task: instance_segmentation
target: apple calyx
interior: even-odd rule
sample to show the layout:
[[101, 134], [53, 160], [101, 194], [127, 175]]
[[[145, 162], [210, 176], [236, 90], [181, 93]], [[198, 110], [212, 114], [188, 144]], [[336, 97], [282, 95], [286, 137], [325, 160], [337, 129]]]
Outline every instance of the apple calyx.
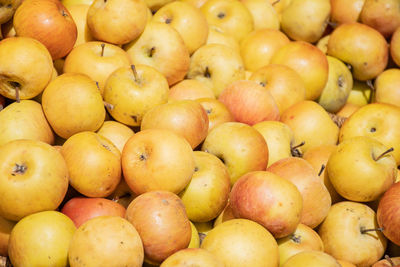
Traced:
[[384, 231], [384, 227], [376, 228], [366, 229], [366, 228], [362, 226], [361, 228], [360, 226], [360, 230], [361, 234], [365, 234], [369, 232], [376, 231], [384, 232], [382, 231]]
[[320, 169], [318, 173], [318, 176], [322, 176], [321, 175], [325, 169], [326, 168], [325, 164], [322, 164]]
[[218, 18], [223, 19], [224, 18], [226, 14], [222, 12], [219, 12], [217, 15]]
[[299, 244], [301, 243], [301, 236], [299, 235], [292, 234], [290, 237], [291, 240], [296, 243]]
[[299, 148], [305, 144], [305, 141], [302, 141], [301, 143], [292, 147], [291, 148], [291, 155], [294, 157], [302, 157], [302, 152], [297, 148]]
[[101, 46], [101, 54], [100, 54], [102, 58], [104, 55], [105, 43], [102, 43]]
[[373, 160], [377, 161], [389, 153], [395, 150], [394, 149], [392, 146], [390, 149], [389, 147], [389, 149], [385, 151], [381, 154], [375, 159]]
[[20, 164], [16, 163], [14, 167], [12, 172], [12, 176], [16, 176], [18, 174], [24, 174], [26, 172], [27, 168], [28, 167], [24, 164]]
[[166, 24], [170, 24], [172, 22], [172, 18], [166, 18], [165, 21]]

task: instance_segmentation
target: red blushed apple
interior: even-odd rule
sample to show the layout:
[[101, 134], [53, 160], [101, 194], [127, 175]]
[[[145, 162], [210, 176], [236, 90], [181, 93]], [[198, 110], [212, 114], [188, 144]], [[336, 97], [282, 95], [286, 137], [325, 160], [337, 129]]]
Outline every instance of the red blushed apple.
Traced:
[[248, 123], [246, 124], [252, 125], [262, 121], [271, 120], [279, 120], [280, 116], [280, 112], [278, 107], [270, 92], [265, 88], [256, 82], [247, 80], [240, 80], [231, 83], [222, 91], [218, 98], [231, 112], [237, 122]]
[[377, 219], [379, 226], [383, 228], [383, 234], [391, 241], [397, 245], [400, 245], [400, 183], [394, 183], [384, 194], [381, 199], [378, 206], [377, 213]]
[[77, 38], [77, 27], [69, 12], [59, 0], [25, 0], [18, 8], [14, 14], [13, 25], [18, 36], [30, 37], [38, 40], [47, 47], [54, 61], [67, 55], [72, 49]]
[[81, 225], [88, 220], [99, 216], [103, 216], [107, 215], [112, 216], [119, 216], [124, 218], [125, 216], [126, 209], [120, 204], [111, 200], [103, 198], [94, 198], [76, 197], [71, 199], [65, 204], [61, 210], [61, 212], [68, 216], [74, 223], [77, 228]]

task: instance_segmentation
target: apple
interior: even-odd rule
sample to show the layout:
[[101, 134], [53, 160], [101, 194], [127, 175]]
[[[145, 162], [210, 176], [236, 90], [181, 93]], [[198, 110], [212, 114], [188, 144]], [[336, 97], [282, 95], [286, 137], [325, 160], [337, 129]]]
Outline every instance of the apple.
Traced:
[[336, 58], [346, 63], [349, 63], [352, 67], [353, 78], [361, 81], [365, 81], [374, 78], [382, 72], [387, 66], [389, 53], [388, 44], [382, 34], [373, 28], [364, 24], [355, 22], [353, 23], [344, 23], [335, 28], [331, 34], [328, 43], [328, 49], [327, 54]]
[[327, 112], [320, 105], [313, 101], [307, 100], [296, 103], [281, 114], [280, 121], [288, 125], [293, 131], [295, 139], [295, 144], [305, 143], [301, 148], [304, 153], [310, 148], [314, 146], [325, 145], [333, 145], [337, 143], [339, 132], [339, 128], [331, 119]]
[[51, 55], [53, 60], [61, 58], [67, 55], [72, 49], [77, 38], [77, 27], [71, 15], [61, 2], [57, 0], [25, 0], [17, 9], [13, 18], [13, 25], [18, 36], [29, 37], [36, 39], [42, 43], [47, 48]]
[[18, 139], [9, 142], [0, 146], [0, 173], [3, 179], [0, 179], [0, 216], [10, 220], [17, 221], [26, 216], [40, 211], [51, 210], [55, 210], [61, 203], [67, 191], [68, 185], [68, 170], [65, 161], [60, 153], [55, 148], [48, 144], [37, 140]]
[[143, 0], [94, 0], [92, 4], [91, 4], [87, 13], [87, 26], [91, 34], [95, 39], [109, 43], [120, 45], [128, 43], [139, 37], [142, 33], [146, 25], [148, 15], [146, 2]]
[[400, 44], [400, 27], [398, 27], [394, 32], [392, 35], [390, 42], [390, 55], [394, 62], [397, 66], [400, 66]]
[[0, 256], [6, 257], [7, 255], [8, 257], [8, 249], [9, 237], [13, 227], [15, 226], [16, 222], [11, 221], [6, 219], [2, 217], [0, 217]]
[[212, 88], [216, 97], [231, 83], [234, 81], [245, 79], [245, 72], [243, 62], [239, 52], [225, 45], [219, 44], [206, 44], [198, 49], [191, 57], [190, 66], [189, 70], [187, 74], [187, 78], [199, 80], [208, 86]]
[[77, 228], [87, 221], [96, 217], [103, 216], [119, 216], [124, 218], [126, 210], [123, 206], [111, 200], [103, 198], [94, 198], [76, 197], [71, 199], [62, 207], [61, 212], [69, 217], [74, 223]]
[[293, 41], [281, 47], [272, 57], [270, 61], [271, 64], [280, 64], [285, 65], [297, 71], [303, 80], [306, 90], [306, 99], [311, 100], [317, 99], [320, 95], [328, 79], [328, 71], [329, 67], [326, 55], [319, 49], [315, 46], [305, 41]]
[[283, 158], [292, 157], [292, 147], [294, 140], [294, 135], [292, 131], [289, 126], [279, 121], [263, 121], [253, 125], [256, 130], [261, 133], [267, 143], [268, 147], [269, 155], [268, 166], [279, 160]]
[[195, 167], [195, 171], [190, 182], [186, 187], [179, 195], [185, 207], [189, 219], [194, 222], [207, 222], [216, 218], [226, 206], [231, 188], [229, 175], [226, 167], [215, 155], [201, 151], [194, 151]]
[[349, 200], [361, 202], [367, 202], [376, 200], [382, 194], [395, 182], [397, 175], [397, 168], [395, 159], [390, 153], [390, 149], [378, 141], [370, 137], [364, 136], [356, 136], [358, 137], [349, 138], [343, 141], [338, 145], [337, 150], [332, 152], [326, 165], [326, 169], [329, 179], [336, 190], [340, 195]]
[[[329, 193], [322, 180], [317, 175], [312, 165], [302, 158], [294, 157], [287, 158], [284, 158], [267, 167], [267, 171], [271, 172], [291, 182], [296, 186], [302, 197], [302, 208], [300, 222], [312, 228], [314, 228], [320, 224], [324, 220], [328, 213], [331, 206], [331, 198]], [[314, 200], [318, 198], [318, 202]]]
[[342, 23], [347, 23], [356, 22], [360, 20], [360, 15], [363, 7], [366, 0], [331, 0], [331, 20], [332, 22], [341, 24]]
[[87, 20], [86, 22], [87, 15], [90, 5], [88, 4], [73, 4], [69, 6], [66, 6], [72, 17], [77, 27], [77, 38], [75, 42], [74, 47], [75, 47], [86, 42], [89, 42], [94, 40], [87, 25]]
[[98, 83], [101, 94], [103, 94], [105, 83], [110, 74], [120, 67], [128, 67], [132, 64], [128, 54], [121, 48], [115, 45], [96, 41], [89, 41], [73, 48], [66, 58], [63, 67], [63, 73], [76, 73], [85, 74]]
[[375, 93], [374, 97], [375, 102], [391, 104], [400, 107], [399, 100], [400, 102], [400, 93], [397, 89], [400, 84], [400, 70], [396, 68], [385, 69], [381, 74], [380, 73], [377, 77], [374, 82]]
[[327, 54], [329, 38], [330, 38], [330, 34], [328, 34], [324, 36], [319, 39], [316, 45], [318, 49], [319, 48], [324, 54]]
[[326, 110], [331, 113], [335, 113], [341, 109], [344, 106], [351, 91], [353, 87], [353, 78], [351, 73], [347, 66], [341, 61], [335, 57], [327, 56], [329, 68], [328, 80], [321, 94], [318, 99], [318, 103]]
[[109, 140], [117, 147], [121, 154], [125, 144], [130, 137], [134, 135], [134, 131], [132, 129], [125, 125], [121, 123], [114, 121], [105, 121], [98, 131], [97, 130], [97, 134], [101, 135]]
[[[292, 0], [288, 6], [281, 12], [281, 30], [293, 40], [304, 41], [311, 43], [317, 42], [322, 37], [327, 26], [330, 17], [331, 7], [331, 0]], [[314, 11], [318, 10], [318, 12]]]
[[147, 24], [143, 32], [138, 39], [123, 46], [123, 47], [128, 53], [133, 64], [145, 64], [153, 67], [163, 74], [166, 78], [170, 86], [184, 79], [189, 69], [190, 59], [190, 55], [182, 37], [172, 26], [161, 22], [152, 21]]
[[254, 71], [269, 64], [272, 57], [280, 48], [290, 42], [289, 38], [283, 33], [277, 29], [270, 29], [264, 28], [262, 29], [256, 30], [246, 35], [240, 43], [240, 51], [246, 70]]
[[170, 88], [169, 93], [168, 101], [181, 100], [195, 100], [201, 98], [216, 98], [212, 89], [201, 82], [197, 80], [193, 79], [184, 79]]
[[143, 65], [131, 65], [131, 66], [121, 67], [117, 69], [109, 75], [106, 81], [103, 94], [104, 101], [110, 105], [107, 109], [114, 119], [129, 126], [140, 126], [144, 115], [152, 108], [165, 103], [168, 101], [169, 86], [166, 78], [161, 73], [151, 66]]
[[2, 62], [0, 69], [0, 94], [7, 98], [19, 101], [22, 99], [29, 99], [34, 97], [41, 93], [50, 81], [53, 73], [53, 65], [51, 56], [46, 47], [37, 40], [27, 37], [11, 37], [0, 41], [0, 62]]
[[337, 145], [329, 144], [331, 145], [325, 145], [315, 146], [309, 149], [303, 154], [302, 158], [308, 162], [312, 165], [316, 173], [324, 183], [326, 187], [330, 194], [332, 200], [332, 204], [342, 201], [343, 197], [336, 191], [331, 182], [326, 171], [326, 165], [332, 153], [337, 150]]
[[346, 103], [349, 103], [354, 104], [360, 106], [360, 107], [368, 104], [372, 102], [373, 94], [372, 87], [367, 82], [363, 82], [355, 80], [353, 80], [353, 88], [352, 88], [348, 97]]
[[400, 25], [400, 12], [399, 5], [398, 1], [394, 0], [382, 0], [378, 1], [370, 0], [366, 0], [361, 11], [360, 18], [361, 22], [366, 25], [370, 26], [375, 29], [379, 31], [385, 38], [391, 37], [393, 33]]
[[392, 257], [392, 258], [387, 256], [387, 258], [385, 255], [385, 259], [382, 259], [372, 265], [371, 267], [388, 267], [399, 266], [400, 264], [400, 257]]
[[278, 246], [275, 240], [269, 231], [257, 223], [253, 221], [245, 219], [235, 219], [224, 222], [212, 229], [204, 239], [200, 247], [209, 251], [221, 260], [225, 266], [230, 266], [234, 267], [245, 266], [262, 267], [260, 266], [271, 267], [276, 267], [279, 263], [279, 257]]
[[319, 226], [318, 233], [324, 244], [324, 251], [336, 258], [350, 262], [357, 266], [364, 267], [370, 266], [380, 259], [383, 255], [386, 248], [387, 241], [383, 234], [378, 230], [374, 230], [378, 228], [375, 212], [365, 204], [347, 201], [343, 201], [333, 205], [323, 223]]
[[303, 80], [299, 74], [294, 70], [286, 65], [278, 64], [267, 64], [269, 65], [260, 68], [256, 70], [250, 75], [249, 80], [255, 81], [265, 87], [271, 94], [275, 101], [278, 106], [281, 115], [287, 108], [299, 102], [305, 100], [306, 96], [306, 89]]
[[245, 5], [241, 1], [233, 0], [208, 0], [199, 8], [204, 14], [209, 25], [213, 25], [221, 29], [226, 33], [232, 36], [239, 42], [249, 33], [254, 29], [254, 23], [252, 15]]
[[240, 0], [246, 7], [250, 12], [252, 16], [254, 24], [254, 30], [263, 29], [272, 29], [279, 30], [280, 26], [280, 22], [278, 13], [275, 9], [273, 5], [269, 1], [257, 0]]
[[73, 135], [66, 140], [61, 149], [62, 154], [68, 167], [70, 184], [80, 193], [88, 197], [105, 197], [109, 195], [114, 191], [121, 179], [121, 156], [118, 148], [114, 146], [112, 142], [96, 133], [88, 131], [84, 131]]
[[357, 136], [366, 136], [374, 138], [386, 146], [387, 149], [393, 147], [393, 152], [391, 153], [396, 160], [396, 162], [399, 166], [400, 160], [400, 143], [397, 141], [400, 137], [400, 108], [389, 104], [379, 103], [371, 103], [360, 108], [347, 119], [340, 129], [339, 138], [339, 143], [349, 138]]
[[278, 121], [280, 116], [278, 107], [271, 93], [265, 88], [254, 81], [244, 80], [231, 82], [220, 94], [218, 100], [224, 104], [229, 109], [235, 120], [235, 121], [252, 125], [264, 121], [273, 120]]
[[277, 239], [278, 246], [279, 250], [280, 260], [280, 267], [292, 256], [303, 251], [313, 250], [318, 251], [322, 251], [322, 253], [324, 249], [323, 243], [317, 232], [316, 232], [311, 228], [305, 225], [300, 223], [292, 234], [283, 238]]
[[177, 251], [188, 247], [191, 237], [191, 229], [190, 222], [186, 214], [184, 206], [180, 198], [176, 195], [168, 191], [152, 191], [141, 194], [131, 202], [126, 211], [126, 218], [135, 227], [139, 234], [143, 243], [145, 257], [147, 261], [159, 264]]
[[200, 246], [200, 237], [198, 232], [194, 224], [190, 221], [191, 231], [191, 238], [190, 242], [188, 246], [188, 248], [199, 248]]
[[99, 129], [104, 122], [105, 112], [103, 101], [100, 93], [94, 81], [84, 74], [72, 73], [67, 73], [59, 76], [54, 80], [50, 82], [44, 91], [42, 97], [42, 105], [44, 113], [50, 125], [56, 134], [62, 138], [66, 139], [75, 134], [84, 131], [95, 131]]
[[21, 139], [30, 139], [42, 141], [51, 145], [54, 143], [54, 135], [50, 126], [46, 119], [40, 104], [32, 100], [22, 100], [20, 103], [14, 102], [10, 104], [0, 112], [0, 146], [12, 140]]
[[328, 254], [321, 251], [303, 251], [290, 257], [282, 266], [283, 267], [318, 267], [322, 266], [327, 267], [342, 267], [339, 263], [335, 258]]
[[122, 168], [124, 177], [128, 185], [134, 193], [139, 194], [154, 190], [166, 190], [177, 194], [183, 190], [189, 183], [194, 172], [195, 166], [193, 151], [186, 139], [170, 130], [162, 129], [149, 129], [138, 132], [127, 141], [122, 152]]
[[152, 108], [145, 113], [143, 117], [140, 129], [142, 130], [151, 129], [167, 129], [173, 131], [173, 132], [182, 136], [186, 139], [193, 149], [203, 142], [208, 133], [208, 115], [202, 106], [197, 102], [193, 100], [179, 100], [158, 105]]
[[226, 122], [217, 126], [211, 131], [208, 134], [202, 145], [201, 150], [216, 155], [227, 166], [230, 178], [231, 184], [232, 185], [244, 174], [251, 171], [263, 171], [266, 169], [268, 162], [268, 147], [264, 138], [257, 130], [246, 124], [238, 122]]
[[202, 98], [194, 100], [196, 101], [202, 105], [207, 114], [209, 122], [208, 132], [209, 132], [218, 125], [223, 123], [226, 122], [231, 122], [235, 121], [233, 116], [227, 107], [221, 102], [214, 98]]
[[144, 251], [141, 238], [137, 230], [132, 224], [125, 219], [118, 216], [100, 216], [87, 221], [77, 229], [72, 239], [68, 252], [68, 257], [71, 267], [76, 266], [106, 266], [113, 267], [124, 266], [141, 267], [144, 259]]
[[347, 118], [349, 117], [356, 111], [360, 108], [360, 106], [352, 103], [350, 102], [346, 102], [344, 106], [338, 111], [337, 110], [336, 115], [340, 117]]
[[398, 229], [400, 222], [397, 216], [398, 204], [398, 200], [400, 184], [399, 183], [395, 183], [385, 192], [379, 202], [377, 213], [377, 218], [379, 226], [383, 228], [383, 234], [391, 241], [396, 245], [400, 245], [400, 237]]
[[206, 43], [209, 30], [208, 24], [206, 19], [204, 15], [200, 10], [189, 3], [181, 1], [174, 1], [165, 5], [159, 9], [157, 11], [153, 16], [152, 21], [155, 21], [165, 23], [173, 27], [181, 36], [188, 50], [190, 55], [200, 47]]
[[20, 220], [14, 227], [11, 232], [9, 242], [9, 257], [13, 266], [68, 266], [68, 252], [71, 241], [76, 230], [74, 223], [65, 215], [56, 211], [42, 211], [27, 216]]
[[226, 33], [221, 29], [215, 26], [211, 25], [209, 25], [209, 31], [207, 39], [206, 44], [215, 44], [213, 43], [225, 45], [229, 47], [238, 52], [240, 52], [240, 46], [238, 41], [232, 36]]
[[245, 174], [239, 178], [232, 188], [230, 195], [230, 200], [229, 204], [232, 210], [233, 215], [237, 218], [242, 218], [254, 221], [262, 225], [276, 238], [281, 238], [293, 233], [300, 222], [303, 206], [303, 199], [301, 193], [292, 182], [273, 173], [268, 171], [253, 171]]
[[173, 254], [163, 261], [160, 267], [169, 267], [190, 266], [198, 266], [217, 267], [221, 267], [225, 266], [219, 258], [212, 253], [204, 249], [200, 248], [188, 248], [177, 251]]
[[218, 225], [226, 221], [233, 219], [235, 219], [235, 217], [233, 214], [232, 208], [231, 207], [229, 203], [229, 198], [227, 204], [223, 210], [214, 221], [213, 225], [213, 229], [214, 228]]

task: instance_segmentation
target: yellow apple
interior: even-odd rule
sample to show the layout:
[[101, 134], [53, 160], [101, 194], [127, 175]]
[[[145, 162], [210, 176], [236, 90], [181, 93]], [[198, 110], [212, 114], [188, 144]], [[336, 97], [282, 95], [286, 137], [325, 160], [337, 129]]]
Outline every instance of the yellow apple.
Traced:
[[168, 101], [181, 100], [195, 100], [201, 98], [215, 98], [213, 90], [209, 87], [208, 87], [203, 83], [197, 80], [193, 79], [185, 79], [170, 88], [169, 93]]
[[391, 57], [397, 66], [400, 66], [400, 27], [398, 27], [394, 32], [392, 35], [390, 42], [390, 53]]
[[200, 246], [200, 239], [199, 234], [194, 224], [190, 221], [191, 231], [191, 238], [190, 242], [188, 246], [188, 248], [199, 248]]
[[187, 248], [176, 252], [163, 261], [160, 267], [175, 267], [196, 266], [219, 267], [223, 267], [225, 266], [222, 262], [217, 256], [210, 252], [205, 249], [199, 248]]
[[208, 0], [199, 8], [204, 14], [209, 25], [213, 25], [221, 29], [226, 33], [230, 35], [240, 42], [244, 37], [254, 29], [254, 23], [252, 15], [248, 9], [241, 1], [237, 0]]
[[21, 139], [30, 139], [42, 141], [49, 144], [54, 144], [54, 135], [50, 126], [46, 119], [40, 104], [32, 100], [22, 100], [20, 103], [14, 102], [10, 104], [0, 112], [0, 146], [12, 140]]
[[259, 0], [240, 0], [247, 8], [250, 12], [253, 18], [254, 24], [254, 30], [263, 29], [271, 29], [280, 30], [280, 22], [278, 13], [274, 7], [269, 1]]
[[8, 257], [8, 251], [9, 237], [13, 227], [15, 226], [16, 222], [11, 221], [4, 218], [0, 216], [0, 256], [6, 257], [7, 255]]
[[349, 102], [346, 102], [344, 106], [337, 112], [336, 111], [336, 115], [340, 116], [341, 117], [347, 118], [351, 116], [354, 112], [360, 108], [360, 106]]
[[187, 74], [187, 78], [196, 79], [202, 82], [206, 85], [212, 88], [216, 97], [225, 89], [225, 87], [234, 81], [245, 79], [245, 71], [242, 59], [239, 52], [225, 45], [219, 44], [206, 44], [198, 49], [192, 56], [189, 70]]
[[281, 31], [273, 29], [260, 29], [252, 32], [247, 35], [240, 43], [240, 51], [246, 70], [254, 71], [269, 64], [272, 57], [280, 48], [290, 42], [289, 38], [283, 33]]
[[372, 102], [373, 94], [371, 86], [369, 86], [366, 82], [356, 81], [358, 80], [353, 80], [353, 87], [347, 99], [346, 103], [349, 103], [354, 104], [359, 106], [363, 106]]
[[93, 2], [95, 0], [61, 0], [61, 3], [66, 7], [67, 7], [68, 10], [70, 6], [75, 5], [79, 5], [83, 4], [84, 5], [88, 5], [90, 6]]
[[366, 0], [331, 0], [331, 21], [339, 24], [344, 23], [358, 22], [360, 19], [360, 15], [363, 7]]
[[206, 44], [215, 44], [213, 43], [225, 45], [229, 47], [238, 52], [240, 52], [240, 48], [239, 43], [235, 38], [222, 31], [222, 30], [215, 26], [210, 25], [209, 27], [209, 31], [207, 39]]
[[375, 102], [391, 104], [400, 107], [400, 91], [398, 90], [400, 83], [400, 70], [396, 68], [390, 68], [392, 69], [387, 69], [377, 76], [374, 82], [375, 93], [374, 98], [375, 96]]
[[205, 110], [208, 116], [209, 123], [208, 132], [209, 132], [215, 127], [225, 122], [231, 122], [235, 121], [233, 116], [227, 107], [221, 102], [214, 98], [201, 98], [195, 100], [200, 103]]
[[66, 7], [69, 11], [77, 27], [77, 38], [74, 47], [86, 42], [93, 41], [94, 39], [90, 32], [89, 28], [87, 26], [87, 20], [86, 22], [87, 13], [89, 9], [90, 5], [88, 4], [74, 4]]
[[335, 258], [328, 254], [321, 251], [303, 251], [290, 257], [282, 266], [283, 267], [318, 267], [322, 266], [327, 267], [342, 267], [339, 263]]
[[227, 221], [219, 225], [210, 231], [203, 241], [201, 248], [208, 250], [219, 258], [223, 262], [225, 266], [238, 267], [248, 266], [257, 267], [276, 267], [279, 263], [279, 255], [277, 243], [271, 234], [263, 227], [255, 222], [245, 219], [235, 219], [233, 220]]
[[96, 41], [90, 41], [77, 46], [73, 48], [66, 58], [64, 63], [63, 70], [64, 73], [78, 73], [85, 74], [98, 83], [98, 87], [100, 88], [100, 92], [103, 93], [106, 80], [112, 72], [121, 67], [132, 65], [128, 54], [121, 48], [115, 45]]
[[190, 59], [189, 52], [179, 32], [169, 25], [161, 22], [152, 21], [146, 25], [145, 29], [138, 39], [125, 45], [124, 48], [126, 50], [134, 64], [142, 64], [152, 66], [165, 76], [170, 86], [184, 79], [189, 69]]
[[121, 123], [114, 121], [105, 121], [101, 127], [97, 130], [97, 134], [98, 134], [106, 138], [112, 142], [118, 149], [121, 154], [125, 144], [130, 137], [134, 135], [134, 131], [132, 129], [125, 125]]
[[29, 99], [34, 97], [41, 93], [50, 81], [53, 73], [53, 65], [51, 55], [45, 46], [35, 39], [27, 37], [13, 37], [4, 39], [0, 43], [0, 94], [8, 98], [19, 101], [21, 99]]
[[327, 58], [325, 54], [315, 46], [309, 43], [302, 41], [293, 41], [281, 47], [272, 57], [270, 63], [275, 64], [283, 64], [295, 70], [303, 79], [306, 90], [306, 99], [311, 100], [317, 99], [320, 95], [328, 79], [328, 73], [329, 67]]
[[203, 13], [199, 9], [188, 3], [181, 1], [174, 1], [167, 4], [160, 8], [153, 16], [152, 21], [162, 22], [168, 24], [178, 31], [182, 38], [190, 54], [206, 43], [209, 30], [207, 21]]
[[87, 76], [82, 74], [72, 73], [67, 73], [59, 76], [48, 85], [42, 95], [42, 104], [44, 113], [49, 123], [56, 134], [65, 139], [76, 133], [83, 131], [95, 131], [99, 129], [104, 122], [105, 112], [103, 101], [99, 90], [94, 81]]

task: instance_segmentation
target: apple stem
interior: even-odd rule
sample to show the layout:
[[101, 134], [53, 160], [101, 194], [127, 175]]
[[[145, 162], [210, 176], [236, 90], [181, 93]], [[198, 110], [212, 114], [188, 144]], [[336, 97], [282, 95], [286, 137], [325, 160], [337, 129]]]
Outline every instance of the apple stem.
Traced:
[[274, 1], [271, 5], [273, 6], [281, 1], [279, 0]]
[[368, 232], [376, 231], [380, 231], [380, 232], [384, 231], [384, 228], [382, 227], [378, 228], [367, 229], [363, 228], [359, 231], [363, 234], [364, 234]]
[[102, 43], [101, 46], [101, 50], [102, 48], [101, 53], [101, 57], [105, 56], [104, 55], [105, 43]]
[[392, 146], [391, 148], [390, 148], [384, 152], [375, 159], [375, 161], [377, 161], [387, 154], [395, 150], [394, 149]]
[[375, 89], [374, 84], [373, 86], [372, 80], [367, 80], [366, 83], [366, 85], [374, 91]]
[[299, 144], [292, 147], [291, 148], [291, 155], [295, 157], [302, 157], [302, 153], [301, 152], [298, 148], [304, 145], [305, 143], [305, 141], [304, 141]]
[[111, 104], [105, 101], [103, 101], [104, 106], [110, 110], [113, 110], [114, 108], [115, 107]]
[[391, 266], [395, 266], [394, 262], [392, 260], [388, 255], [385, 255], [384, 258], [388, 261]]
[[326, 165], [325, 167], [325, 164], [322, 164], [319, 172], [318, 175], [319, 176], [322, 174], [325, 169]]
[[138, 76], [135, 65], [131, 65], [131, 68], [134, 75], [135, 81], [136, 83], [138, 80]]
[[293, 147], [292, 148], [292, 149], [296, 149], [300, 147], [305, 145], [305, 141], [302, 141], [300, 144], [296, 145]]

